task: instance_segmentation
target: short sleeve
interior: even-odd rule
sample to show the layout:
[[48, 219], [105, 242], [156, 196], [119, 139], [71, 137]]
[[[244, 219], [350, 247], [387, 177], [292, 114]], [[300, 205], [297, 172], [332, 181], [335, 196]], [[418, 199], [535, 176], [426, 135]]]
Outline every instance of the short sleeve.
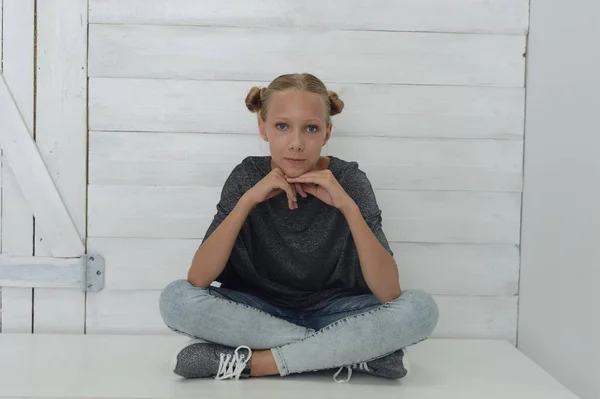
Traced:
[[382, 226], [382, 222], [381, 211], [377, 211], [379, 212], [364, 217], [367, 224], [378, 240], [387, 251], [393, 256], [394, 254], [390, 247], [386, 236], [383, 231]]
[[216, 206], [216, 212], [211, 223], [206, 232], [203, 241], [205, 241], [227, 217], [237, 204], [243, 193], [241, 187], [241, 174], [243, 173], [242, 166], [239, 165], [235, 167], [226, 180], [220, 194], [220, 199]]
[[374, 191], [366, 173], [359, 169], [357, 162], [351, 162], [341, 178], [340, 183], [348, 194], [357, 204], [365, 221], [375, 236], [385, 249], [393, 256], [394, 254], [390, 247], [387, 239], [382, 227], [382, 212], [378, 205]]
[[[211, 223], [208, 228], [203, 238], [203, 242], [207, 240], [210, 236], [228, 216], [237, 204], [243, 193], [241, 182], [242, 182], [245, 173], [241, 164], [235, 167], [227, 178], [221, 191], [220, 199], [216, 206], [216, 212]], [[230, 267], [229, 260], [227, 264], [220, 275], [215, 280], [221, 283], [225, 283], [228, 277]]]

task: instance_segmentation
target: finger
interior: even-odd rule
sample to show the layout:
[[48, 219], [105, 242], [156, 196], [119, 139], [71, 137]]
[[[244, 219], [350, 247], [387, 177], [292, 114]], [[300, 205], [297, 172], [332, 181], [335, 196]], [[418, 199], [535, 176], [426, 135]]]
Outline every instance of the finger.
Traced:
[[292, 199], [293, 198], [289, 196], [291, 195], [286, 191], [286, 195], [288, 200], [288, 206], [290, 210], [293, 210], [295, 208], [294, 203]]
[[[306, 197], [307, 197], [305, 193], [304, 193], [300, 184], [292, 184], [288, 181], [289, 177], [288, 176], [284, 174], [285, 181], [292, 186], [292, 190], [294, 191], [294, 198], [298, 199], [297, 198], [297, 197], [298, 192], [301, 196]], [[296, 209], [297, 207], [297, 202], [296, 204]]]
[[301, 175], [296, 177], [292, 177], [286, 176], [286, 179], [291, 179], [302, 178], [306, 177], [315, 178], [326, 177], [331, 174], [330, 171], [326, 170], [322, 170], [318, 171], [315, 171], [307, 172]]
[[297, 200], [295, 194], [291, 185], [282, 177], [279, 181], [280, 185], [280, 188], [286, 191], [288, 198], [290, 202], [290, 209], [295, 209], [296, 207], [296, 202]]
[[325, 186], [327, 185], [327, 178], [324, 176], [310, 175], [306, 174], [308, 175], [303, 175], [295, 178], [291, 178], [285, 179], [290, 183], [313, 183]]
[[302, 184], [295, 183], [296, 192], [300, 193], [301, 196], [305, 198], [307, 197], [307, 196], [306, 192], [305, 192]]
[[289, 192], [290, 191], [286, 190], [286, 185], [288, 186], [290, 185], [286, 183], [288, 182], [283, 181], [275, 175], [275, 178], [272, 184], [272, 191], [268, 198], [271, 198], [281, 193], [281, 192], [285, 192], [286, 193], [286, 197], [288, 201], [288, 207], [293, 210], [293, 204], [292, 197]]
[[295, 209], [295, 196], [292, 189], [290, 191], [290, 184], [286, 180], [286, 176], [280, 168], [276, 168], [271, 171], [274, 172], [274, 177], [275, 183], [278, 189], [285, 192], [288, 200], [288, 205], [289, 209]]
[[286, 193], [288, 200], [288, 206], [290, 210], [296, 209], [295, 208], [295, 204], [292, 198], [289, 193], [288, 194], [286, 189]]
[[316, 196], [317, 188], [319, 186], [305, 185], [304, 186], [303, 190], [304, 188], [305, 193], [312, 194], [310, 195]]
[[295, 188], [294, 185], [290, 185], [291, 189], [292, 193], [293, 191], [293, 195], [294, 203], [293, 201], [294, 208], [295, 210], [298, 206], [297, 205], [297, 193]]

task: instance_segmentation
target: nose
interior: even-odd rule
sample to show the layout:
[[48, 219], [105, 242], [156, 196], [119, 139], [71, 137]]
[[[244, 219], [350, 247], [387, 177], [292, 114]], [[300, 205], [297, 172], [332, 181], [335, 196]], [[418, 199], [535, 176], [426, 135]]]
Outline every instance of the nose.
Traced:
[[304, 148], [302, 133], [297, 130], [290, 135], [290, 139], [288, 145], [289, 150], [296, 151], [302, 151]]

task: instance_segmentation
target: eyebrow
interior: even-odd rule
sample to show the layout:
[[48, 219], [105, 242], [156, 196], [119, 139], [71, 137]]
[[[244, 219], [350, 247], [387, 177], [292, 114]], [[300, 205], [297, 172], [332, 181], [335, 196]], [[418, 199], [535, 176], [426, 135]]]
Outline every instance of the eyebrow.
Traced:
[[323, 120], [315, 118], [311, 118], [306, 120], [308, 121], [306, 122], [312, 121], [323, 122]]
[[[291, 119], [287, 116], [281, 115], [274, 115], [274, 119], [280, 119], [287, 120]], [[311, 122], [311, 121], [315, 122], [320, 122], [324, 123], [325, 122], [321, 119], [315, 118], [310, 118], [305, 121], [306, 122]]]

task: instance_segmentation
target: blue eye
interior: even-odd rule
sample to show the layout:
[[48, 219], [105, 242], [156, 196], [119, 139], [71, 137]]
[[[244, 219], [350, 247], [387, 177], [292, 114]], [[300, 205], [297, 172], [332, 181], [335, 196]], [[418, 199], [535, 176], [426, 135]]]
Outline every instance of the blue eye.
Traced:
[[276, 125], [277, 129], [282, 130], [286, 130], [287, 126], [287, 124], [285, 123], [277, 123]]
[[312, 133], [318, 132], [319, 130], [318, 126], [314, 125], [309, 125], [308, 127], [307, 125], [307, 130]]

